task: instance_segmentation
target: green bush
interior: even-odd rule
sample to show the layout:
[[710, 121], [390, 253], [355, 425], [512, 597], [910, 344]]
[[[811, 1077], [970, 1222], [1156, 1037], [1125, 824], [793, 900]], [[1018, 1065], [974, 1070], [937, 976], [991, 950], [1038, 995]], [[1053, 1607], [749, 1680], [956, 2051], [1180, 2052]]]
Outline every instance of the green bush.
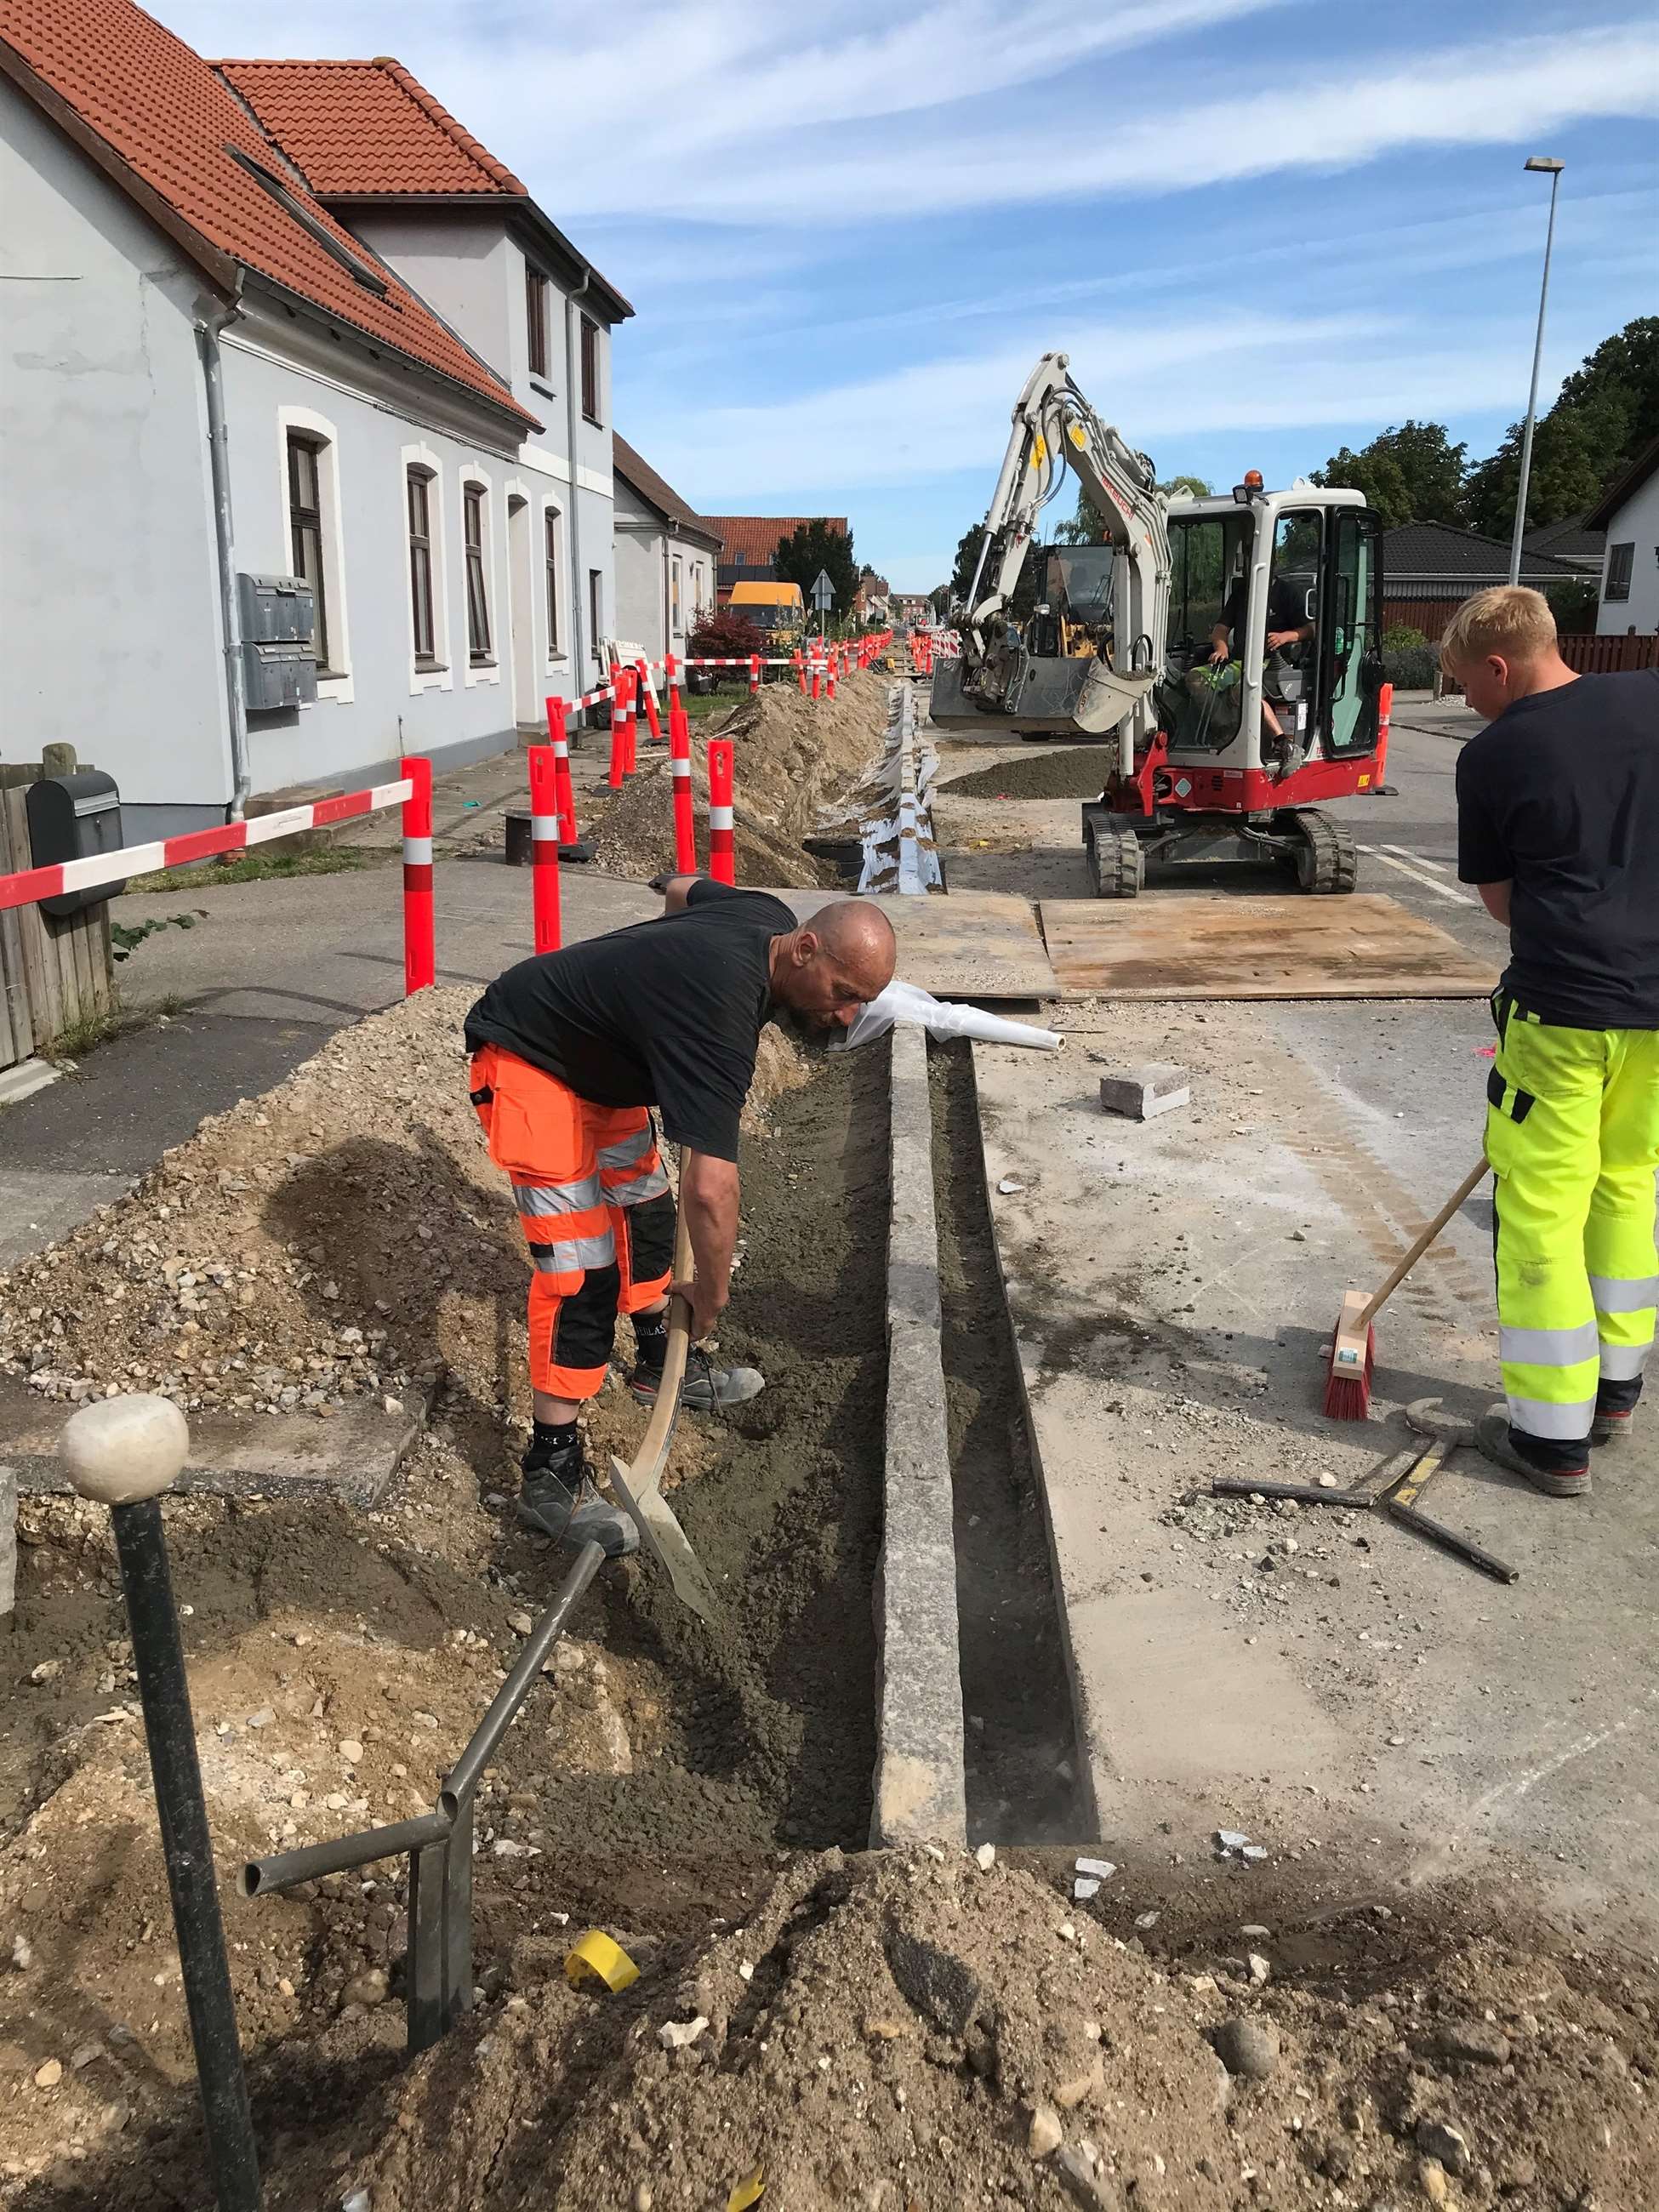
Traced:
[[1431, 690], [1439, 665], [1438, 647], [1417, 636], [1417, 642], [1395, 646], [1389, 641], [1396, 636], [1417, 635], [1403, 631], [1389, 632], [1383, 640], [1383, 671], [1385, 678], [1400, 690]]
[[1413, 648], [1425, 647], [1429, 643], [1425, 635], [1415, 626], [1406, 624], [1395, 624], [1383, 633], [1382, 643], [1385, 655]]

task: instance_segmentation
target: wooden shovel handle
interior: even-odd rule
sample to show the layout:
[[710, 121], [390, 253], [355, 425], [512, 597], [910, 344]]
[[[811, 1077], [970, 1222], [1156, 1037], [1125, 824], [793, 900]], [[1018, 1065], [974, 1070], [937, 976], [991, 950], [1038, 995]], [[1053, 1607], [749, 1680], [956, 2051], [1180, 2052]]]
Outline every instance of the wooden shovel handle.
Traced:
[[[647, 1485], [655, 1487], [674, 1428], [690, 1346], [690, 1310], [684, 1297], [671, 1297], [667, 1318], [668, 1340], [663, 1375], [647, 1431], [634, 1458], [631, 1470]], [[690, 1279], [692, 1272], [691, 1246], [684, 1194], [686, 1154], [683, 1147], [679, 1156], [679, 1192], [671, 1277], [675, 1282]]]
[[1437, 1238], [1489, 1170], [1489, 1164], [1483, 1156], [1434, 1218], [1419, 1234], [1376, 1291], [1355, 1324], [1356, 1333], [1361, 1334], [1370, 1326], [1384, 1304]]

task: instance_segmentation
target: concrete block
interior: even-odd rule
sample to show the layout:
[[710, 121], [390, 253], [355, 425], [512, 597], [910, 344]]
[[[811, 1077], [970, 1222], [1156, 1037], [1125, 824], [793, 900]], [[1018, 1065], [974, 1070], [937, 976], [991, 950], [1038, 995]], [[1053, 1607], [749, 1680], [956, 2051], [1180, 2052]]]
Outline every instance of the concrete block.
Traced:
[[0, 1071], [0, 1107], [19, 1103], [59, 1079], [64, 1070], [52, 1062], [38, 1058], [32, 1058]]
[[1142, 1121], [1190, 1103], [1190, 1075], [1188, 1070], [1169, 1063], [1149, 1063], [1120, 1076], [1106, 1076], [1100, 1079], [1100, 1098], [1103, 1109]]
[[933, 1840], [963, 1846], [966, 1835], [964, 1760], [951, 1487], [940, 1336], [941, 1310], [925, 1034], [916, 1027], [899, 1025], [891, 1036], [891, 1187], [888, 1286], [889, 1362], [882, 1551], [873, 1593], [878, 1658], [878, 1741], [871, 1842], [880, 1847]]

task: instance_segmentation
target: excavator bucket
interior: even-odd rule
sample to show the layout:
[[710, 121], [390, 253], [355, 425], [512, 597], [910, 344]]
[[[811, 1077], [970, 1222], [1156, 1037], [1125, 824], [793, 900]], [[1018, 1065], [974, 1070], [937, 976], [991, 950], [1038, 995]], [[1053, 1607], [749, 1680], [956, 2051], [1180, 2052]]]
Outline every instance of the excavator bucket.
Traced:
[[936, 663], [931, 685], [930, 714], [935, 726], [947, 729], [981, 729], [996, 718], [994, 711], [983, 707], [964, 695], [962, 684], [963, 662], [958, 659], [945, 659]]

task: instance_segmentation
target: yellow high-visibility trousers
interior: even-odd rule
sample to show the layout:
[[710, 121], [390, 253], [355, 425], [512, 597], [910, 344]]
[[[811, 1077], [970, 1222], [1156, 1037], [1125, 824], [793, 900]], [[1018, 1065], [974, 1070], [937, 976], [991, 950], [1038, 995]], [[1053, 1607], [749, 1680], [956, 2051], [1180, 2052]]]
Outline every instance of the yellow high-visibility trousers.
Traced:
[[1654, 1336], [1659, 1265], [1655, 1255], [1656, 1172], [1659, 1170], [1659, 1030], [1577, 1029], [1542, 1023], [1500, 988], [1492, 1003], [1500, 1036], [1488, 1089], [1486, 1150], [1495, 1175], [1495, 1249], [1503, 1375], [1513, 1439], [1541, 1467], [1582, 1468], [1593, 1414], [1633, 1405]]

